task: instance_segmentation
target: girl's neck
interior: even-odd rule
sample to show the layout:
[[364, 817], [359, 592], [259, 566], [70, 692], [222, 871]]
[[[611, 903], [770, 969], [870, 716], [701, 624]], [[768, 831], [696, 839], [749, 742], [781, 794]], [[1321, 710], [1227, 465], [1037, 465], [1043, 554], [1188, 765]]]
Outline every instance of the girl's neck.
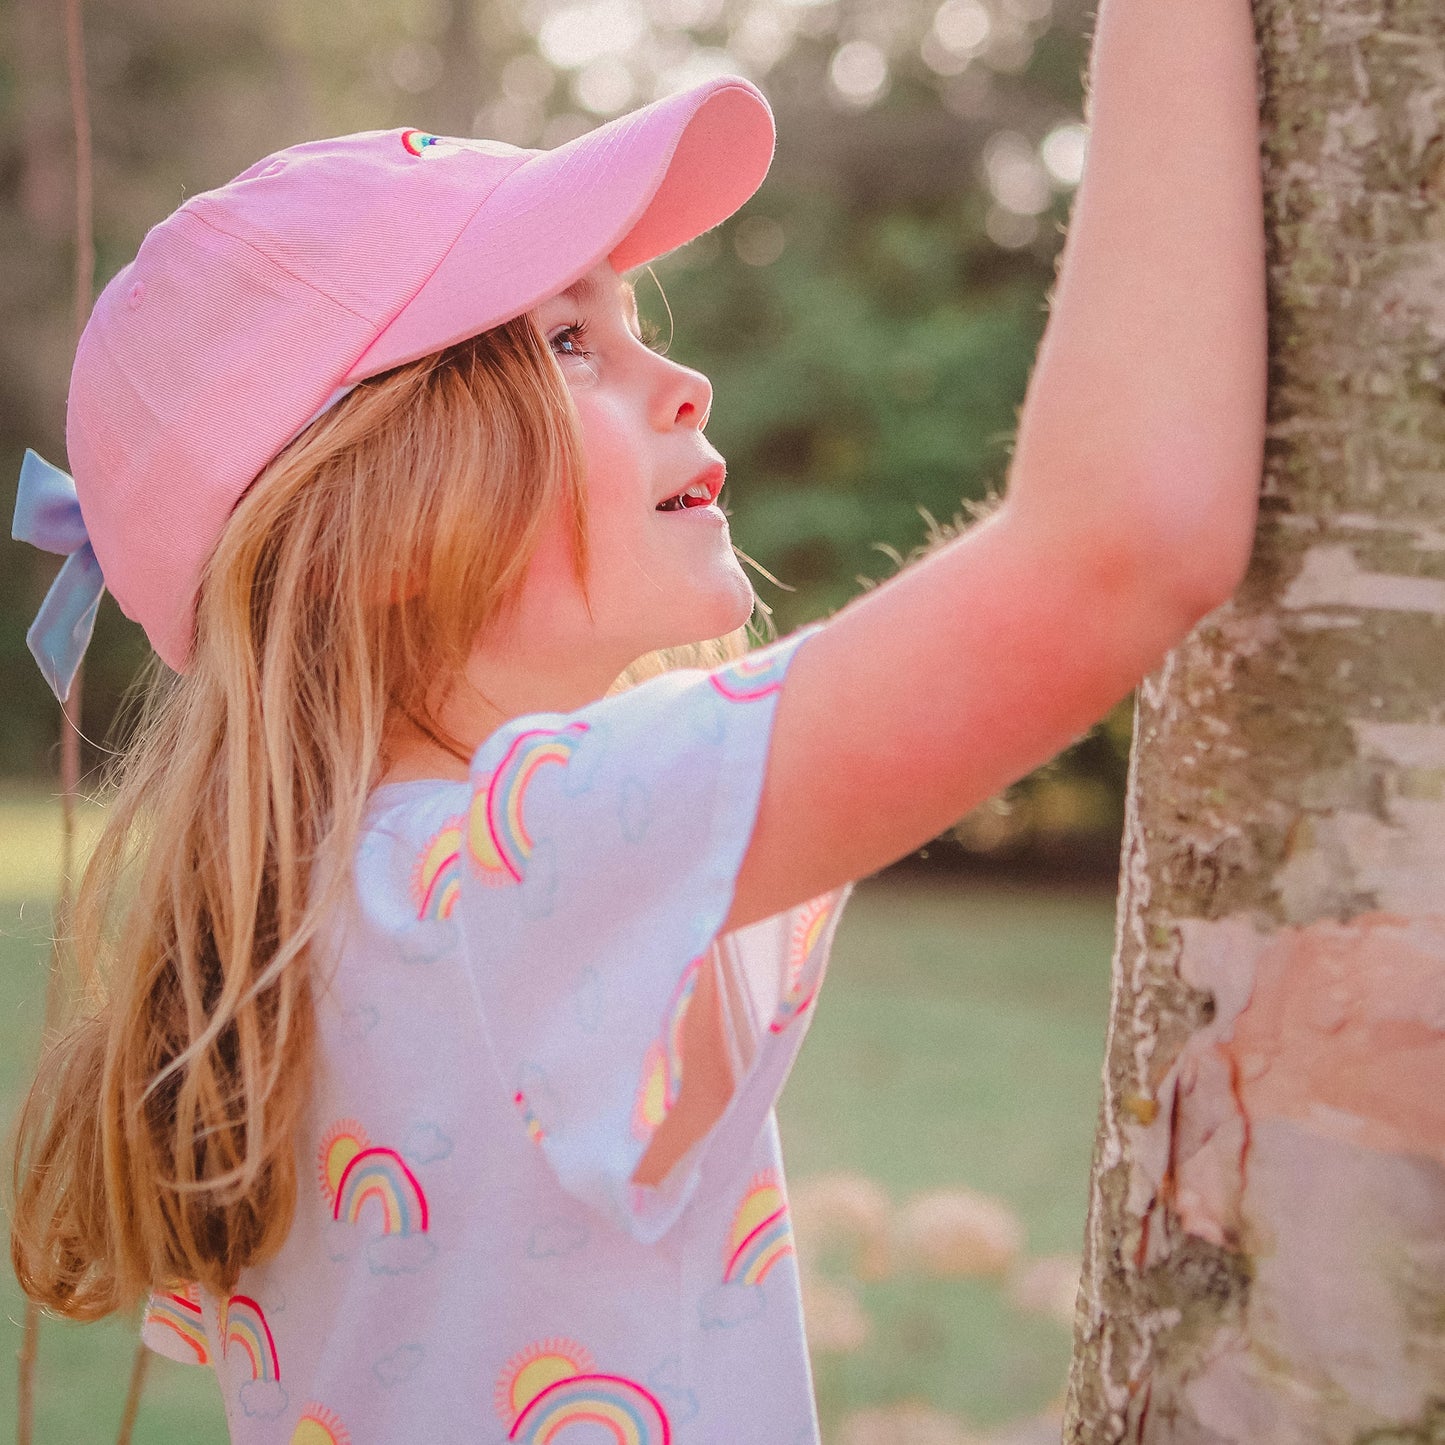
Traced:
[[[482, 665], [474, 654], [465, 683], [435, 705], [430, 717], [401, 709], [392, 714], [385, 750], [385, 763], [378, 785], [428, 780], [467, 781], [471, 758], [487, 737], [512, 718], [538, 712], [566, 713], [604, 696], [624, 669], [579, 669], [575, 675], [542, 674], [515, 667], [510, 671]], [[478, 673], [489, 678], [485, 695], [474, 683]]]
[[402, 782], [437, 779], [465, 781], [469, 775], [469, 755], [440, 735], [426, 721], [407, 710], [398, 710], [394, 723], [394, 733], [387, 746], [388, 761], [380, 780], [380, 785]]

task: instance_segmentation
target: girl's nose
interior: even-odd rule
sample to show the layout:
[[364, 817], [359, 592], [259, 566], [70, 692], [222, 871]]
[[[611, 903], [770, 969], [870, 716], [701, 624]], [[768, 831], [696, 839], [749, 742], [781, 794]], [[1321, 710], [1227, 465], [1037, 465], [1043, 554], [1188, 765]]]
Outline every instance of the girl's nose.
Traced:
[[704, 374], [665, 358], [659, 357], [663, 370], [654, 395], [654, 423], [661, 431], [677, 426], [690, 426], [700, 430], [705, 426], [712, 403], [712, 390], [710, 382]]

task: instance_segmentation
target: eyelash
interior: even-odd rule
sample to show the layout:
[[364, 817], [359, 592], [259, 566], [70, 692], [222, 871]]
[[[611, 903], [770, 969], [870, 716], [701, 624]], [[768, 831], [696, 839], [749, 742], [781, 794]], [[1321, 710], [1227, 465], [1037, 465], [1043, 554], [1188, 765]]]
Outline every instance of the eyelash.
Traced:
[[[552, 334], [549, 343], [558, 354], [583, 359], [590, 359], [594, 353], [585, 349], [564, 351], [560, 348], [564, 342], [570, 341], [575, 345], [584, 343], [589, 331], [584, 321], [578, 320], [565, 324]], [[650, 321], [642, 321], [640, 341], [649, 348], [665, 355], [665, 348], [658, 345], [660, 334], [659, 328]]]

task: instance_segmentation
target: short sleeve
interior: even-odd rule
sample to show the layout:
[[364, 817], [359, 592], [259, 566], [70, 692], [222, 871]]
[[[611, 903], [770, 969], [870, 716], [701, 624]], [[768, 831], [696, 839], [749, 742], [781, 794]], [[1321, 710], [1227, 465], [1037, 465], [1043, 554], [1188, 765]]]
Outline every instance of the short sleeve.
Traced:
[[204, 1324], [203, 1307], [199, 1291], [194, 1284], [177, 1284], [167, 1289], [153, 1291], [148, 1298], [141, 1324], [141, 1340], [149, 1349], [178, 1362], [203, 1365], [211, 1364], [210, 1348]]
[[[719, 1148], [744, 1156], [765, 1123], [803, 1029], [789, 1025], [810, 1003], [845, 890], [718, 939], [757, 814], [775, 710], [790, 662], [816, 624], [722, 667], [671, 671], [569, 714], [535, 714], [513, 720], [485, 741], [473, 759], [468, 812], [452, 823], [461, 833], [455, 917], [486, 1038], [518, 1120], [566, 1190], [600, 1210], [637, 1239], [652, 1243], [676, 1220]], [[726, 1112], [656, 1187], [634, 1184], [631, 1177], [682, 1085], [684, 1020], [703, 968], [713, 968], [734, 1067], [734, 1086]]]

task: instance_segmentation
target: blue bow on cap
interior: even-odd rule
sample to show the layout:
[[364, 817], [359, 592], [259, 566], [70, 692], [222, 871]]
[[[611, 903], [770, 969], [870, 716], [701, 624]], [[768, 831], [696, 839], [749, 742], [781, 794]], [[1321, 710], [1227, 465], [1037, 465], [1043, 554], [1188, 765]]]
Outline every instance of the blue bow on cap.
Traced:
[[67, 557], [27, 634], [27, 643], [50, 687], [60, 701], [65, 702], [93, 631], [104, 580], [83, 520], [72, 478], [27, 448], [21, 469], [12, 532], [13, 538]]

